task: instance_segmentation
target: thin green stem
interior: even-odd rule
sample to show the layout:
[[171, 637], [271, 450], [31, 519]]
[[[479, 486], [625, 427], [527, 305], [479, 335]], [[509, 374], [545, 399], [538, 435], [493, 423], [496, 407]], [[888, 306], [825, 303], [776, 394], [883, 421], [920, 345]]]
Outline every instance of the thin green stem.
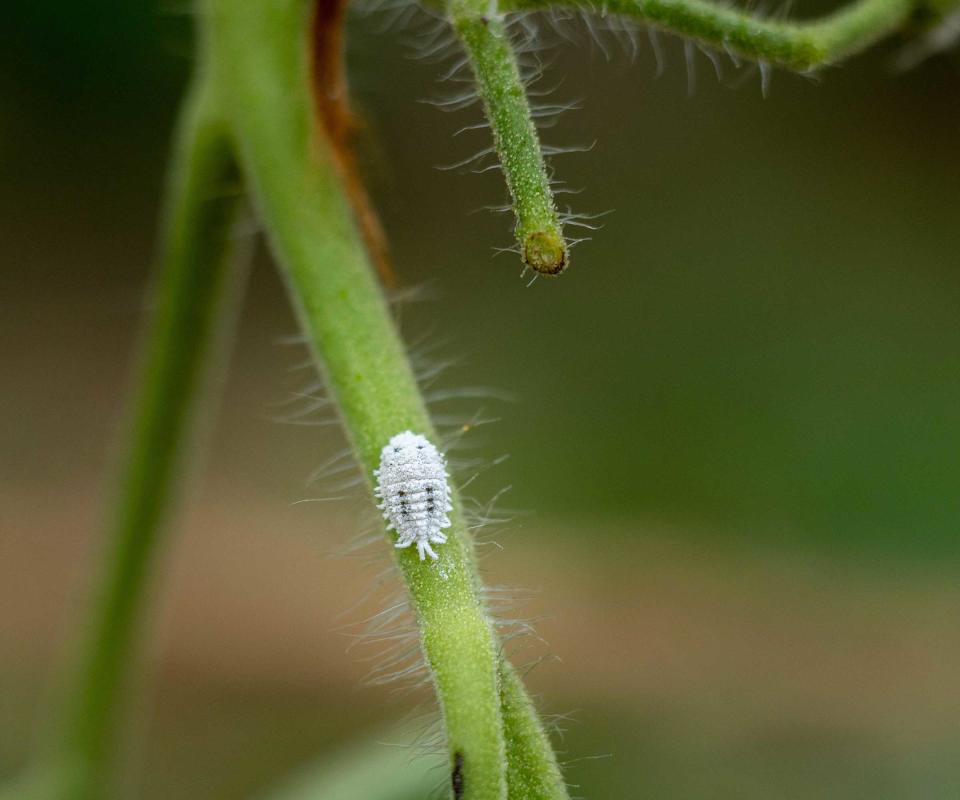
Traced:
[[225, 131], [216, 115], [208, 83], [199, 81], [186, 100], [176, 140], [165, 213], [156, 310], [147, 334], [129, 441], [129, 450], [123, 462], [117, 504], [107, 540], [104, 569], [89, 627], [85, 629], [80, 659], [72, 683], [57, 757], [77, 776], [77, 787], [70, 797], [95, 798], [107, 795], [110, 762], [117, 745], [125, 689], [130, 683], [150, 576], [184, 456], [194, 414], [210, 365], [216, 341], [233, 304], [228, 303], [230, 232], [237, 205], [236, 172]]
[[901, 28], [918, 4], [916, 0], [858, 0], [847, 7], [816, 20], [795, 22], [767, 19], [707, 0], [606, 0], [596, 3], [565, 0], [500, 0], [503, 11], [519, 11], [569, 7], [636, 18], [669, 32], [694, 39], [741, 56], [798, 71], [809, 71], [856, 54]]
[[447, 13], [463, 44], [475, 76], [477, 88], [493, 133], [494, 145], [509, 189], [516, 218], [515, 233], [524, 263], [541, 274], [556, 275], [563, 271], [570, 260], [536, 130], [514, 52], [508, 36], [504, 19], [492, 0], [447, 0]]

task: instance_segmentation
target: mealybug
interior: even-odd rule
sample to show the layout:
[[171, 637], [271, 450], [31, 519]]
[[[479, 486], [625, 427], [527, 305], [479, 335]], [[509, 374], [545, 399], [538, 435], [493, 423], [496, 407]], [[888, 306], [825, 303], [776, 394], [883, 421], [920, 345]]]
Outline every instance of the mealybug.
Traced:
[[375, 494], [381, 501], [378, 505], [389, 524], [386, 530], [395, 530], [399, 535], [395, 547], [404, 549], [415, 542], [421, 562], [427, 553], [434, 559], [439, 558], [430, 545], [446, 543], [447, 537], [441, 530], [452, 525], [447, 515], [452, 510], [445, 458], [424, 436], [406, 431], [392, 437], [387, 445], [381, 450], [380, 467], [373, 472], [377, 480]]

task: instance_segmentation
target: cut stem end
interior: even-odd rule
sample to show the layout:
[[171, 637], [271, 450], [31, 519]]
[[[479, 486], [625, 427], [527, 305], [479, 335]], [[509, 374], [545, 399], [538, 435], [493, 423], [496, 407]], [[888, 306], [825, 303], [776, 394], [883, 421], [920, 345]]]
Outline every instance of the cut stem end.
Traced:
[[540, 274], [551, 276], [557, 276], [565, 270], [569, 262], [567, 246], [561, 234], [551, 230], [543, 230], [530, 233], [523, 239], [523, 260], [526, 265]]

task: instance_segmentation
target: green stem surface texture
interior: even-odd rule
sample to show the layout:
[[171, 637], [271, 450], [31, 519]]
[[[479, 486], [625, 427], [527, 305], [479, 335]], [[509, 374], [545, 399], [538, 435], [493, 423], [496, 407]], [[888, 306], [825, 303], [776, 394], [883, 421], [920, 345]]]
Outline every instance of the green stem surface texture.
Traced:
[[501, 685], [501, 708], [507, 746], [508, 784], [508, 797], [512, 800], [568, 800], [569, 795], [548, 736], [537, 714], [535, 707], [514, 667], [505, 658], [501, 663], [500, 677]]
[[809, 71], [841, 60], [863, 50], [902, 27], [917, 5], [916, 0], [861, 0], [819, 19], [796, 22], [765, 18], [708, 0], [607, 0], [597, 3], [564, 0], [558, 3], [550, 0], [500, 0], [503, 11], [519, 11], [566, 7], [636, 18], [666, 31], [694, 39], [741, 56], [798, 71]]
[[515, 233], [524, 263], [541, 274], [556, 275], [563, 271], [569, 262], [568, 247], [563, 234], [536, 130], [514, 52], [507, 33], [504, 18], [498, 11], [495, 3], [488, 0], [450, 0], [447, 5], [447, 13], [462, 42], [473, 70], [478, 91], [493, 134], [494, 144], [511, 197], [516, 219]]
[[104, 569], [91, 619], [83, 634], [81, 657], [69, 687], [67, 715], [58, 738], [57, 760], [76, 778], [70, 797], [95, 798], [107, 795], [111, 762], [118, 745], [125, 689], [131, 681], [151, 571], [182, 467], [193, 420], [215, 351], [215, 345], [235, 305], [231, 303], [229, 257], [231, 232], [238, 202], [235, 165], [225, 132], [215, 111], [207, 82], [198, 81], [186, 99], [175, 143], [166, 200], [155, 310], [147, 335], [133, 411], [128, 453], [121, 464], [121, 480], [112, 523], [105, 545]]
[[[437, 441], [402, 344], [368, 260], [337, 175], [333, 156], [316, 119], [310, 90], [307, 42], [310, 8], [304, 0], [279, 0], [265, 5], [210, 0], [209, 20], [217, 75], [231, 119], [241, 165], [276, 258], [283, 269], [297, 314], [326, 376], [367, 479], [379, 465], [381, 449], [393, 435], [409, 429]], [[397, 560], [413, 601], [425, 655], [436, 686], [448, 739], [450, 780], [458, 800], [501, 800], [507, 796], [507, 769], [498, 672], [498, 648], [490, 620], [480, 597], [472, 546], [456, 492], [449, 541], [439, 549], [439, 561], [419, 561], [415, 550], [396, 551]]]

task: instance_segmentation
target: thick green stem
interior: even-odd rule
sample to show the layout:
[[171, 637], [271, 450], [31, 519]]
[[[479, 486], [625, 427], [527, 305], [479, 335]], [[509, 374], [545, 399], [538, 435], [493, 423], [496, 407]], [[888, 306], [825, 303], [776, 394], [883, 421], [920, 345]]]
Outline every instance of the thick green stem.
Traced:
[[493, 133], [494, 143], [512, 200], [517, 222], [515, 233], [524, 263], [539, 273], [557, 276], [569, 263], [568, 248], [563, 235], [541, 149], [515, 55], [507, 34], [504, 18], [498, 11], [496, 3], [489, 0], [448, 0], [447, 13], [464, 46], [475, 76], [478, 91]]
[[151, 572], [192, 428], [191, 424], [214, 353], [214, 345], [228, 315], [229, 238], [237, 204], [236, 172], [225, 131], [216, 115], [207, 82], [197, 82], [186, 101], [176, 141], [168, 189], [155, 311], [147, 335], [129, 439], [129, 451], [124, 460], [115, 514], [106, 543], [105, 566], [89, 627], [84, 630], [81, 655], [68, 697], [68, 706], [56, 759], [76, 776], [76, 789], [70, 797], [94, 798], [106, 795], [110, 762], [117, 745], [125, 689], [130, 682]]
[[767, 19], [707, 0], [607, 0], [597, 3], [564, 0], [559, 3], [549, 0], [500, 0], [503, 11], [519, 11], [566, 7], [633, 17], [672, 33], [691, 38], [744, 57], [800, 71], [809, 71], [858, 53], [902, 27], [917, 4], [917, 0], [861, 0], [818, 20], [795, 22]]
[[[389, 311], [370, 266], [339, 181], [332, 151], [317, 123], [310, 91], [307, 41], [310, 9], [306, 0], [276, 0], [270, 3], [239, 3], [228, 0], [211, 0], [208, 20], [219, 87], [223, 90], [245, 177], [277, 260], [283, 269], [302, 326], [317, 354], [368, 480], [379, 463], [381, 449], [394, 434], [409, 430], [436, 438]], [[419, 561], [414, 550], [397, 551], [397, 559], [412, 598], [421, 633], [423, 649], [436, 685], [448, 737], [451, 779], [463, 800], [502, 800], [506, 795], [506, 768], [496, 663], [497, 648], [489, 618], [476, 591], [470, 541], [459, 503], [455, 497], [450, 541], [439, 549], [439, 561]]]

